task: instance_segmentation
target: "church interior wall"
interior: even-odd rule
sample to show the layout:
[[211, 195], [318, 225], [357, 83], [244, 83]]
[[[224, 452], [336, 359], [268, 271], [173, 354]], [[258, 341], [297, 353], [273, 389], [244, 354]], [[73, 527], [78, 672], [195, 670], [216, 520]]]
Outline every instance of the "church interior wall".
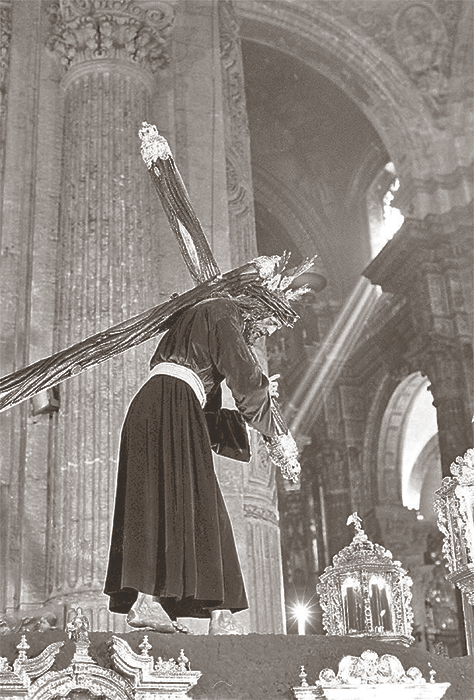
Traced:
[[[356, 509], [367, 521], [367, 531], [416, 572], [418, 624], [426, 626], [423, 598], [430, 584], [426, 525], [402, 505], [399, 460], [390, 465], [380, 454], [383, 416], [398, 388], [411, 372], [425, 372], [435, 389], [445, 448], [428, 459], [442, 460], [442, 475], [448, 474], [450, 460], [473, 444], [466, 417], [472, 417], [472, 150], [473, 137], [471, 76], [473, 7], [472, 2], [420, 3], [402, 0], [395, 11], [384, 2], [371, 1], [371, 13], [365, 12], [367, 3], [348, 1], [233, 0], [242, 46], [257, 235], [253, 241], [248, 222], [248, 201], [233, 235], [225, 161], [229, 154], [229, 114], [214, 101], [226, 82], [215, 32], [219, 22], [211, 2], [178, 2], [168, 63], [145, 100], [148, 119], [161, 123], [221, 267], [230, 268], [250, 253], [292, 250], [295, 260], [316, 253], [328, 285], [302, 308], [303, 325], [290, 340], [281, 334], [268, 349], [271, 370], [284, 363], [281, 398], [289, 400], [308, 363], [322, 346], [344, 303], [363, 273], [384, 290], [364, 337], [345, 360], [314, 419], [303, 456], [305, 471], [300, 491], [279, 490], [286, 592], [314, 589], [317, 576], [349, 538], [344, 520]], [[2, 375], [51, 353], [62, 340], [56, 298], [61, 246], [61, 194], [65, 185], [63, 165], [65, 104], [56, 59], [45, 47], [50, 29], [49, 2], [4, 2], [1, 130], [3, 189], [2, 226]], [[53, 392], [2, 413], [3, 459], [1, 493], [2, 516], [0, 594], [8, 609], [34, 610], [53, 590], [61, 521], [53, 517], [65, 496], [61, 460], [56, 439], [61, 418]], [[140, 188], [147, 237], [159, 228], [161, 241], [153, 256], [159, 264], [145, 268], [146, 284], [127, 311], [145, 308], [190, 285], [162, 213], [144, 184]], [[366, 192], [382, 166], [391, 160], [401, 183], [394, 202], [407, 219], [395, 239], [372, 263]], [[246, 514], [234, 515], [244, 551], [269, 537], [275, 546], [276, 493], [270, 506], [247, 502]], [[137, 382], [144, 375], [151, 342], [126, 362]], [[114, 385], [115, 424], [133, 389], [130, 384], [125, 395]], [[250, 488], [266, 489], [268, 474], [263, 466]], [[434, 337], [430, 358], [421, 357], [419, 345]], [[107, 511], [113, 503], [112, 472], [107, 474]], [[223, 464], [222, 475], [237, 492], [236, 478]], [[248, 198], [249, 176], [245, 174], [242, 189]], [[67, 389], [58, 390], [63, 409]], [[454, 349], [456, 363], [445, 358]], [[141, 114], [130, 119], [139, 126]]]
[[[243, 17], [242, 32], [248, 42], [260, 43], [262, 57], [265, 53], [263, 46], [274, 47], [329, 78], [354, 101], [372, 123], [381, 141], [374, 139], [371, 145], [379, 158], [393, 161], [401, 183], [395, 202], [406, 216], [423, 219], [429, 213], [435, 216], [472, 200], [472, 192], [464, 177], [472, 167], [471, 149], [459, 149], [461, 143], [472, 142], [472, 127], [463, 128], [472, 96], [465, 60], [470, 51], [464, 30], [465, 22], [470, 22], [471, 8], [456, 6], [449, 17], [437, 15], [432, 6], [423, 9], [420, 15], [406, 2], [396, 18], [385, 16], [381, 4], [373, 3], [373, 16], [364, 15], [359, 3], [333, 5], [331, 10], [326, 3], [305, 5], [303, 10], [315, 20], [302, 29], [295, 6], [283, 3], [273, 7], [265, 27], [262, 7], [238, 2]], [[371, 517], [389, 502], [400, 510], [393, 518], [407, 517], [406, 526], [424, 530], [411, 512], [405, 516], [400, 494], [401, 485], [396, 463], [387, 500], [385, 476], [376, 456], [383, 412], [394, 392], [409, 370], [402, 359], [417, 331], [417, 323], [410, 317], [402, 294], [397, 296], [392, 314], [390, 298], [384, 297], [385, 309], [393, 317], [382, 334], [375, 334], [356, 353], [349, 363], [349, 375], [364, 399], [359, 405], [364, 496], [360, 506], [380, 537], [388, 537], [387, 527]], [[273, 153], [270, 167], [265, 168], [265, 153], [257, 136], [259, 129], [257, 125], [255, 151], [258, 200], [260, 208], [267, 206], [287, 230], [289, 242], [293, 232], [280, 197], [278, 206], [272, 191], [289, 189], [293, 171], [290, 164], [288, 178], [280, 176], [281, 183], [274, 183], [275, 175], [265, 178], [264, 188], [259, 182], [266, 172], [287, 173]], [[326, 261], [331, 246], [321, 240], [331, 227], [325, 225], [331, 214], [321, 217], [324, 207], [324, 193], [319, 182], [317, 188], [319, 200], [315, 210], [317, 248], [328, 278], [328, 288], [320, 296], [334, 294], [338, 263]], [[417, 76], [415, 63], [422, 57], [414, 51], [401, 56], [399, 49], [409, 41], [423, 12], [430, 28], [427, 53], [433, 60], [424, 67], [424, 73]], [[341, 437], [339, 411], [327, 407], [337, 405], [337, 399], [330, 399], [315, 419], [315, 433], [320, 437], [328, 430], [332, 436]], [[351, 214], [358, 205], [363, 219], [366, 166], [364, 162], [359, 183], [354, 173]], [[472, 271], [472, 253], [458, 257], [458, 266]], [[414, 558], [423, 559], [426, 531], [414, 539], [420, 549]], [[293, 191], [296, 200], [306, 188], [301, 174]], [[250, 111], [250, 119], [258, 119], [261, 126], [272, 119]], [[469, 311], [469, 282], [463, 285], [465, 292], [464, 311]], [[441, 67], [434, 64], [435, 45], [443, 55]], [[292, 521], [291, 530], [296, 532], [294, 503], [288, 503]], [[325, 200], [333, 198], [336, 207], [343, 202], [331, 190]], [[342, 437], [347, 464], [350, 444]], [[382, 393], [374, 406], [370, 397], [380, 389]], [[366, 53], [364, 60], [355, 47], [358, 41]], [[316, 449], [313, 445], [312, 465], [317, 469]], [[262, 236], [267, 246], [271, 235], [263, 230]], [[340, 392], [344, 381], [341, 377], [335, 391]], [[337, 41], [342, 33], [347, 41]], [[358, 352], [365, 361], [357, 362]], [[368, 370], [371, 379], [362, 378]], [[376, 483], [383, 483], [382, 494]], [[339, 22], [344, 13], [344, 28]], [[285, 148], [290, 137], [286, 134]], [[464, 442], [457, 449], [462, 452]], [[295, 108], [294, 117], [300, 116]], [[350, 232], [354, 230], [352, 218]]]

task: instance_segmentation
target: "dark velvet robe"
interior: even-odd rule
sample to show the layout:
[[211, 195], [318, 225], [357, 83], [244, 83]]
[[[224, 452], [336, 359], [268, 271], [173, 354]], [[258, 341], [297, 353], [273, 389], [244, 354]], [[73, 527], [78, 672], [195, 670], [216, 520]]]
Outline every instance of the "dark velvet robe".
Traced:
[[[214, 470], [211, 450], [242, 461], [251, 459], [246, 422], [268, 437], [275, 432], [268, 389], [269, 383], [251, 354], [242, 335], [243, 323], [237, 307], [230, 299], [211, 299], [200, 303], [184, 312], [162, 339], [151, 361], [151, 367], [163, 360], [187, 366], [198, 374], [206, 391], [207, 403], [203, 410], [191, 387], [182, 380], [165, 375], [153, 375], [138, 392], [130, 406], [122, 429], [114, 520], [105, 593], [110, 596], [110, 611], [127, 613], [140, 592], [156, 595], [172, 619], [178, 616], [208, 616], [210, 608], [224, 608], [235, 612], [248, 607], [242, 574], [229, 518]], [[221, 383], [225, 379], [239, 411], [221, 409]]]

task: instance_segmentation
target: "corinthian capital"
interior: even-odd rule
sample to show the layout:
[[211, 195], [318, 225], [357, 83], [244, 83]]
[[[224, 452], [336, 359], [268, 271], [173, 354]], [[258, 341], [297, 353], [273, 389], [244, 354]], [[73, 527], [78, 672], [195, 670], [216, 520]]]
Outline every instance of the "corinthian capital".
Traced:
[[52, 30], [48, 45], [50, 49], [56, 53], [61, 63], [67, 70], [86, 61], [101, 60], [118, 60], [130, 62], [154, 72], [166, 65], [168, 61], [166, 46], [174, 21], [174, 10], [172, 0], [141, 3], [137, 0], [60, 0], [52, 6]]

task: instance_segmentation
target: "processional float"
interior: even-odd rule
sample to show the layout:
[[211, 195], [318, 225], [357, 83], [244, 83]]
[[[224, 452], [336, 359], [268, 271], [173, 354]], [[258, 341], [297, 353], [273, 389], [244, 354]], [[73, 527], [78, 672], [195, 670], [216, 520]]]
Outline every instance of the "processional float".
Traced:
[[[296, 298], [308, 290], [303, 287], [293, 293], [289, 290], [292, 281], [312, 266], [314, 258], [304, 260], [291, 274], [283, 275], [289, 256], [260, 257], [228, 272], [221, 273], [191, 202], [166, 139], [158, 133], [156, 126], [144, 122], [139, 134], [142, 142], [141, 152], [172, 230], [178, 242], [182, 256], [196, 287], [180, 295], [172, 295], [170, 300], [96, 334], [59, 352], [16, 371], [0, 379], [0, 411], [7, 409], [92, 367], [108, 360], [144, 342], [169, 329], [178, 314], [198, 302], [220, 293], [227, 293], [233, 296], [250, 289], [257, 298], [264, 284], [274, 295], [273, 302], [288, 314], [288, 305], [284, 302]], [[264, 439], [271, 459], [281, 470], [284, 477], [295, 481], [300, 471], [297, 446], [290, 433], [277, 402], [272, 398], [272, 411], [280, 434], [276, 438]], [[292, 322], [299, 318], [294, 313]]]

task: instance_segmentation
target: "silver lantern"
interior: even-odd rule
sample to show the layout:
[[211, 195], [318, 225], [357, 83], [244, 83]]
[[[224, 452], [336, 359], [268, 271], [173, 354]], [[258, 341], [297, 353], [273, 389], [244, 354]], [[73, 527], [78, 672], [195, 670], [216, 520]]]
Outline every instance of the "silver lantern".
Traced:
[[349, 517], [347, 524], [353, 523], [356, 531], [352, 542], [333, 557], [333, 565], [326, 568], [319, 580], [318, 591], [323, 612], [323, 624], [327, 634], [382, 640], [410, 645], [414, 640], [411, 634], [413, 623], [413, 614], [410, 603], [412, 581], [399, 562], [393, 561], [391, 553], [380, 545], [371, 542], [362, 528], [362, 521], [355, 512]]

